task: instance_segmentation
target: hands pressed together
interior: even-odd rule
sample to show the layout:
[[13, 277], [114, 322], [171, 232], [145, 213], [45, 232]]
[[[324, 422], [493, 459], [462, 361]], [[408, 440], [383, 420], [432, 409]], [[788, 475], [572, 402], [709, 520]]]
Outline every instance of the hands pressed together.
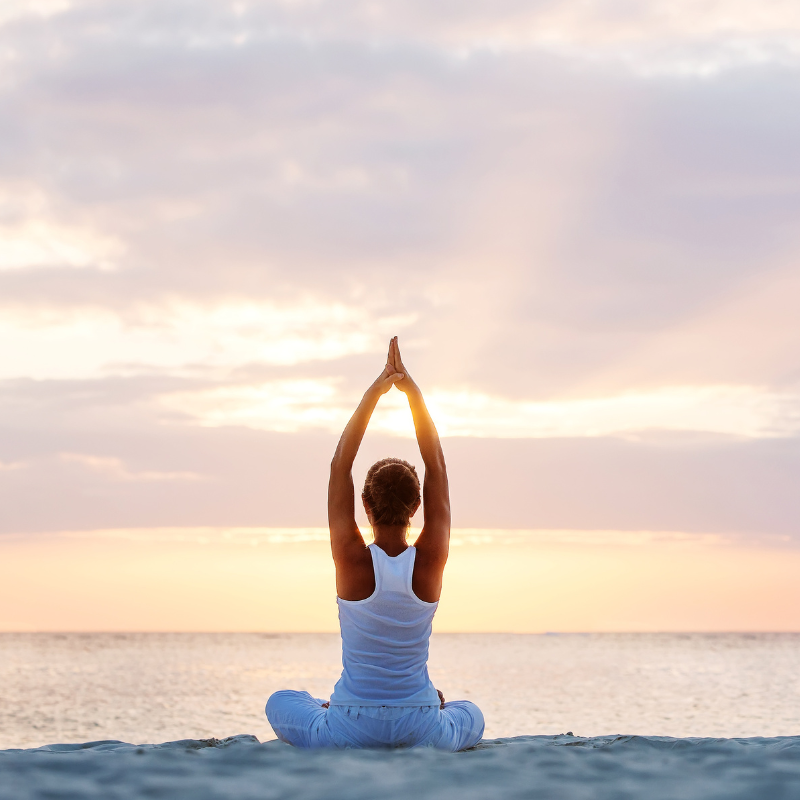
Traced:
[[405, 393], [414, 385], [413, 380], [408, 374], [403, 364], [399, 349], [398, 341], [398, 337], [394, 336], [390, 341], [386, 364], [383, 371], [374, 384], [381, 394], [385, 394], [394, 386]]

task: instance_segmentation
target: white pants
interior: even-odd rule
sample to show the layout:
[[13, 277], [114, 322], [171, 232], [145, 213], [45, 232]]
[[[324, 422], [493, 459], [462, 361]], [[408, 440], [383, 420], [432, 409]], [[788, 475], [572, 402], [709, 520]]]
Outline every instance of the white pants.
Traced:
[[332, 706], [323, 709], [323, 700], [314, 698], [306, 691], [278, 691], [269, 698], [266, 707], [266, 715], [278, 738], [286, 743], [302, 748], [397, 748], [430, 747], [455, 753], [473, 746], [481, 739], [484, 729], [483, 715], [476, 705], [468, 701], [447, 702], [443, 709], [438, 706], [408, 707], [386, 706]]

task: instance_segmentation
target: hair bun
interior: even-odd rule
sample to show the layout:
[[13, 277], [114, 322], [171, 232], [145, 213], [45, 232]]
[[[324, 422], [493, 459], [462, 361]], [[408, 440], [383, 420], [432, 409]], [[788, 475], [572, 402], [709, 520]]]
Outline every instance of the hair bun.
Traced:
[[367, 474], [362, 495], [371, 512], [373, 524], [394, 525], [408, 525], [412, 514], [420, 500], [420, 483], [415, 468], [406, 461], [396, 458], [385, 458], [372, 465]]

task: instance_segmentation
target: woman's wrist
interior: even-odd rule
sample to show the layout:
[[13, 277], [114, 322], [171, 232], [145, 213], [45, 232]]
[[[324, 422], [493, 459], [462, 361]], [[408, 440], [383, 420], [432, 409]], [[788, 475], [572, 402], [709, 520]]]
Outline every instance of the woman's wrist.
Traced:
[[405, 379], [409, 382], [408, 386], [404, 386], [402, 390], [406, 394], [410, 401], [412, 398], [417, 399], [422, 399], [422, 393], [418, 385], [414, 382], [412, 378], [408, 377]]
[[362, 400], [362, 404], [366, 404], [370, 403], [375, 406], [383, 393], [380, 388], [379, 381], [376, 381], [370, 385], [364, 394]]

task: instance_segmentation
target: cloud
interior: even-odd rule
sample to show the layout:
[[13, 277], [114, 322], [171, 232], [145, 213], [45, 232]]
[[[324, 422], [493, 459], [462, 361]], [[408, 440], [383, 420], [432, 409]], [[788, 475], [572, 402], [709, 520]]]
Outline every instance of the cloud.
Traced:
[[[758, 438], [800, 434], [800, 417], [796, 412], [800, 398], [794, 393], [773, 393], [746, 386], [669, 387], [646, 393], [546, 402], [528, 402], [475, 393], [434, 390], [425, 399], [442, 436], [526, 438], [620, 435], [648, 431], [692, 431]], [[353, 411], [354, 399], [351, 392], [340, 392], [341, 379], [332, 377], [312, 379], [278, 379], [257, 385], [225, 386], [165, 394], [157, 400], [166, 408], [181, 412], [205, 427], [240, 425], [256, 429], [287, 432], [321, 428], [333, 434], [343, 430]], [[384, 398], [372, 418], [371, 428], [387, 435], [414, 436], [413, 424], [404, 395], [393, 392]]]
[[7, 354], [0, 368], [0, 378], [85, 378], [164, 370], [214, 373], [254, 363], [264, 365], [289, 365], [306, 362], [334, 361], [344, 357], [386, 349], [388, 340], [380, 331], [409, 329], [415, 320], [415, 314], [376, 314], [352, 304], [309, 298], [288, 306], [268, 301], [259, 303], [221, 298], [215, 303], [200, 304], [172, 299], [158, 304], [143, 304], [121, 313], [102, 308], [57, 310], [38, 307], [26, 311], [19, 306], [0, 316], [0, 332]]
[[0, 231], [0, 270], [10, 270], [37, 267], [61, 267], [65, 266], [77, 268], [95, 267], [102, 270], [113, 269], [113, 263], [107, 259], [114, 250], [113, 243], [98, 239], [89, 232], [51, 226], [37, 220], [15, 228], [6, 227]]
[[[461, 437], [444, 439], [455, 525], [462, 528], [662, 531], [735, 536], [766, 544], [782, 536], [800, 542], [797, 472], [800, 467], [800, 439], [734, 440], [703, 435], [693, 437], [673, 434], [627, 441], [610, 437], [559, 439], [496, 439]], [[3, 463], [24, 462], [27, 468], [0, 473], [0, 530], [4, 533], [142, 527], [324, 527], [328, 467], [338, 436], [324, 433], [279, 433], [236, 428], [155, 427], [115, 426], [101, 413], [96, 424], [79, 432], [69, 425], [41, 424], [34, 431], [11, 427], [2, 428]], [[353, 475], [358, 486], [371, 462], [395, 454], [421, 466], [415, 442], [368, 432]], [[63, 452], [80, 454], [80, 460], [63, 459]]]
[[57, 270], [90, 269], [101, 271], [112, 271], [116, 269], [116, 260], [124, 248], [119, 240], [104, 234], [81, 221], [79, 214], [68, 220], [59, 220], [50, 207], [48, 198], [45, 193], [28, 182], [11, 178], [0, 189], [0, 273], [21, 270], [43, 270], [50, 274]]
[[[5, 470], [17, 527], [55, 524], [31, 500], [35, 480], [71, 491], [75, 524], [118, 524], [121, 512], [157, 525], [205, 514], [221, 523], [242, 513], [250, 524], [321, 524], [319, 507], [305, 517], [301, 455], [327, 462], [328, 439], [381, 367], [389, 335], [400, 333], [411, 372], [426, 390], [444, 432], [486, 438], [502, 453], [502, 437], [550, 437], [554, 456], [629, 476], [659, 474], [673, 451], [649, 436], [621, 445], [617, 436], [647, 429], [702, 432], [695, 473], [687, 450], [679, 469], [701, 477], [721, 465], [719, 435], [761, 437], [765, 447], [795, 441], [800, 333], [795, 321], [800, 245], [800, 14], [794, 2], [587, 2], [408, 3], [202, 2], [192, 4], [148, 1], [8, 4], [0, 20], [0, 362], [4, 463], [26, 463], [25, 470]], [[645, 507], [626, 511], [626, 494], [613, 483], [614, 512], [598, 497], [573, 511], [569, 468], [535, 501], [560, 524], [650, 526]], [[654, 527], [738, 525], [724, 508], [696, 513], [688, 481], [676, 512], [653, 500], [649, 507]], [[789, 526], [790, 501], [764, 490], [744, 527], [774, 531]], [[189, 481], [119, 479], [119, 475], [202, 473], [221, 451], [227, 454], [215, 473], [227, 498]], [[759, 483], [773, 468], [773, 452], [740, 441], [743, 474]], [[525, 454], [499, 465], [497, 494], [511, 508], [503, 524], [530, 525], [503, 489]], [[269, 468], [270, 494], [254, 476], [271, 456], [298, 467]], [[394, 431], [404, 412], [389, 404], [375, 430]], [[260, 519], [245, 492], [268, 498], [274, 519]], [[611, 460], [606, 468], [593, 441], [574, 446], [574, 437], [597, 437]], [[96, 466], [57, 458], [60, 451], [97, 459]], [[488, 520], [462, 495], [471, 519]], [[241, 441], [251, 436], [261, 443], [251, 453]], [[297, 432], [286, 439], [257, 430]], [[308, 472], [324, 483], [324, 467]]]
[[0, 9], [0, 25], [29, 16], [44, 18], [63, 12], [70, 8], [71, 4], [68, 0], [5, 0]]
[[[116, 245], [115, 274], [29, 268], [0, 275], [0, 303], [25, 315], [41, 307], [117, 316], [91, 336], [109, 343], [131, 317], [152, 318], [149, 338], [125, 333], [121, 363], [147, 362], [162, 330], [184, 326], [187, 352], [197, 337], [180, 309], [193, 306], [198, 316], [251, 305], [295, 315], [331, 304], [362, 314], [386, 335], [396, 332], [376, 320], [415, 317], [415, 337], [431, 353], [417, 369], [444, 384], [523, 398], [653, 388], [651, 348], [676, 339], [727, 303], [750, 315], [751, 290], [796, 269], [799, 171], [797, 83], [792, 65], [745, 64], [711, 78], [643, 77], [603, 61], [588, 67], [579, 55], [613, 41], [658, 42], [663, 33], [691, 45], [698, 31], [789, 31], [797, 14], [786, 4], [770, 5], [756, 19], [745, 4], [674, 10], [658, 2], [627, 10], [612, 4], [590, 4], [580, 13], [561, 4], [475, 6], [440, 13], [415, 5], [402, 13], [390, 6], [371, 16], [365, 6], [250, 4], [241, 13], [222, 2], [170, 13], [147, 3], [135, 16], [123, 4], [79, 5], [46, 21], [34, 17], [7, 27], [3, 35], [16, 54], [0, 100], [7, 128], [0, 160], [1, 178], [35, 186], [52, 230], [89, 231]], [[714, 370], [709, 383], [770, 384], [795, 358], [775, 342], [763, 342], [756, 358], [730, 360], [724, 341], [712, 348], [703, 334], [673, 358], [661, 385], [692, 384], [703, 369]], [[544, 32], [520, 47], [484, 49], [454, 60], [451, 50], [496, 29], [513, 38], [553, 27], [576, 46], [568, 52], [546, 47]], [[328, 335], [347, 340], [347, 331], [327, 316]], [[311, 312], [304, 323], [312, 332], [319, 323]], [[14, 225], [38, 225], [35, 213]], [[698, 29], [682, 20], [705, 20]], [[243, 360], [253, 351], [240, 342]]]
[[[769, 0], [756, 6], [748, 0], [716, 0], [699, 4], [690, 0], [654, 0], [633, 4], [618, 0], [597, 0], [576, 4], [547, 0], [529, 3], [506, 0], [491, 3], [469, 2], [430, 4], [417, 0], [402, 4], [356, 0], [344, 3], [260, 1], [242, 2], [207, 2], [188, 7], [173, 3], [141, 3], [146, 12], [134, 14], [121, 2], [103, 4], [104, 17], [115, 24], [102, 32], [112, 38], [118, 30], [145, 40], [156, 32], [173, 44], [212, 51], [230, 47], [242, 48], [260, 40], [277, 41], [298, 40], [310, 45], [326, 41], [368, 41], [378, 46], [407, 40], [463, 58], [480, 51], [507, 53], [535, 49], [547, 49], [575, 54], [618, 59], [627, 65], [654, 64], [686, 73], [772, 59], [786, 59], [795, 54], [800, 31], [800, 15], [792, 0]], [[3, 21], [61, 13], [66, 26], [72, 16], [82, 22], [95, 3], [66, 3], [59, 0], [19, 3], [5, 2]]]
[[120, 481], [188, 481], [203, 480], [203, 476], [195, 472], [164, 472], [148, 470], [142, 471], [130, 471], [122, 460], [116, 457], [96, 456], [78, 453], [59, 453], [58, 458], [63, 462], [76, 465], [92, 471], [109, 480]]

